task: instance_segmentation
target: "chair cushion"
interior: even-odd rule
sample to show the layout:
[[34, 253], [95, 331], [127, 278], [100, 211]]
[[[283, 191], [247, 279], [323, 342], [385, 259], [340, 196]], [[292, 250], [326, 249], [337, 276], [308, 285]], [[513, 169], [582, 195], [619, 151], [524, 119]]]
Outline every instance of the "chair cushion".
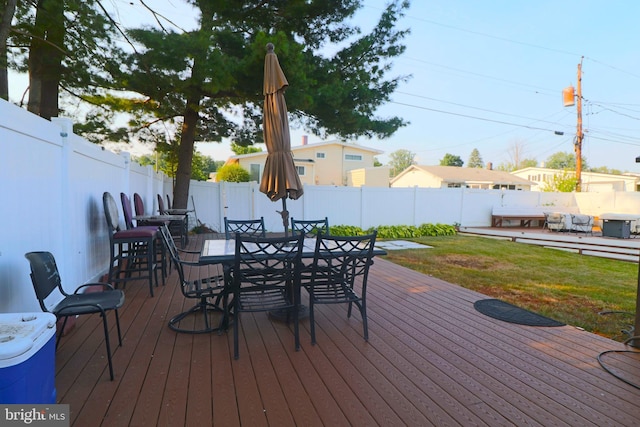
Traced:
[[150, 226], [148, 227], [142, 226], [130, 229], [117, 231], [113, 236], [116, 239], [146, 238], [154, 238], [158, 232], [158, 228], [155, 226]]

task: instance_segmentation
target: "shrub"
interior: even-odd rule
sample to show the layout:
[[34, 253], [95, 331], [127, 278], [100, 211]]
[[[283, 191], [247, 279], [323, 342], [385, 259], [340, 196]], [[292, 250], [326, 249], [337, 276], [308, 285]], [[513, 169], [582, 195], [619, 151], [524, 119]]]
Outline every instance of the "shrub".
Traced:
[[[423, 224], [417, 227], [401, 225], [399, 226], [381, 226], [377, 227], [378, 233], [378, 238], [387, 239], [391, 239], [414, 238], [426, 236], [439, 236], [454, 235], [457, 233], [454, 225], [442, 224]], [[340, 236], [357, 235], [362, 235], [372, 233], [374, 228], [363, 230], [359, 227], [343, 225], [329, 227], [331, 234]]]
[[237, 164], [229, 164], [221, 167], [218, 171], [216, 175], [216, 180], [219, 182], [223, 181], [230, 182], [250, 182], [250, 173]]

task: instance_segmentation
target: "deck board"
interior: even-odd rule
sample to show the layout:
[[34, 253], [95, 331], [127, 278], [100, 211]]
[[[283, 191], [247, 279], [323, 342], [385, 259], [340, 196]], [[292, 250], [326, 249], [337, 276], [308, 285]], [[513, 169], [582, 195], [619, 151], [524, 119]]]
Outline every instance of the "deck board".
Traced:
[[[368, 296], [369, 342], [364, 342], [360, 315], [357, 311], [348, 319], [344, 305], [316, 307], [317, 345], [310, 344], [309, 319], [300, 321], [301, 350], [295, 352], [292, 325], [270, 319], [265, 313], [243, 313], [240, 322], [240, 359], [233, 360], [233, 331], [194, 335], [173, 332], [167, 325], [169, 318], [196, 303], [184, 300], [174, 269], [164, 286], [159, 286], [151, 298], [143, 281], [128, 284], [121, 319], [124, 337], [123, 347], [118, 347], [114, 318], [109, 316], [116, 379], [109, 381], [100, 317], [91, 315], [78, 318], [75, 328], [63, 338], [57, 353], [56, 383], [59, 403], [70, 403], [72, 426], [179, 425], [269, 426], [308, 425], [436, 425], [580, 425], [636, 425], [640, 415], [640, 391], [605, 371], [595, 359], [603, 351], [629, 349], [622, 344], [569, 326], [546, 328], [513, 325], [481, 315], [472, 306], [483, 295], [391, 263], [379, 257], [371, 270]], [[640, 353], [612, 353], [603, 357], [612, 370], [640, 384]], [[189, 247], [197, 248], [202, 239], [193, 238]]]

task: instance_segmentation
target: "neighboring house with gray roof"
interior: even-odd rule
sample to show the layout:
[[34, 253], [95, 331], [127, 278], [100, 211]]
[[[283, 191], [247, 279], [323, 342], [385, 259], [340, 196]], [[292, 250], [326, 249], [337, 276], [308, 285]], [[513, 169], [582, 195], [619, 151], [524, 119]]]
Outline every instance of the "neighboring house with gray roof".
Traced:
[[449, 166], [426, 166], [412, 165], [391, 180], [390, 186], [393, 188], [412, 187], [445, 188], [505, 189], [530, 191], [535, 184], [523, 178], [515, 176], [507, 172], [480, 168], [473, 168]]

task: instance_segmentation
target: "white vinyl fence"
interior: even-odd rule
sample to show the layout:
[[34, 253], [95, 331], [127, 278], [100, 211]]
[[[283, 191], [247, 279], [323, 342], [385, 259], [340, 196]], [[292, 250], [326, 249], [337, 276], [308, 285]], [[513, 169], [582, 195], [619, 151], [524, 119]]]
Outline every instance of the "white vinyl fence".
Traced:
[[[95, 281], [107, 272], [109, 256], [109, 241], [102, 203], [103, 192], [109, 191], [119, 204], [121, 191], [133, 198], [133, 192], [142, 195], [148, 215], [157, 211], [156, 194], [172, 194], [172, 181], [149, 166], [143, 167], [130, 161], [129, 155], [112, 153], [73, 134], [71, 119], [45, 120], [0, 99], [0, 201], [0, 312], [40, 311], [29, 277], [29, 266], [23, 254], [30, 251], [51, 251], [55, 256], [65, 288], [71, 290], [83, 283]], [[489, 226], [492, 206], [548, 206], [560, 211], [564, 207], [595, 215], [605, 212], [640, 213], [640, 193], [615, 192], [601, 193], [550, 193], [490, 190], [410, 188], [361, 188], [330, 186], [305, 186], [303, 196], [297, 200], [286, 200], [291, 217], [301, 219], [329, 218], [330, 225], [353, 225], [365, 229], [382, 225], [419, 225], [425, 223], [459, 224], [465, 226]], [[264, 216], [267, 231], [282, 231], [282, 201], [272, 202], [259, 192], [257, 183], [217, 183], [192, 181], [190, 187], [189, 208], [196, 208], [190, 219], [191, 227], [197, 225], [196, 220], [216, 230], [222, 230], [224, 216], [243, 219]]]

